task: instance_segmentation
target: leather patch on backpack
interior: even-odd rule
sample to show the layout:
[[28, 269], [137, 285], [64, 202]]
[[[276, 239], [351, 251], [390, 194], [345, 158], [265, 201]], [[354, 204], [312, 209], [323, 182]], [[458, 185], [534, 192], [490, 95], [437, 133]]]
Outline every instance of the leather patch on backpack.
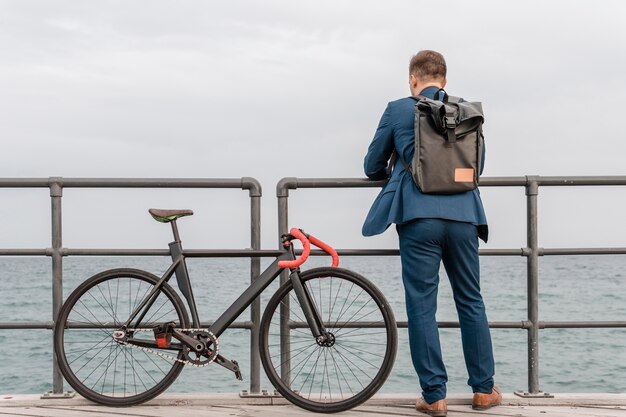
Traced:
[[473, 182], [474, 180], [474, 169], [472, 168], [456, 168], [455, 171], [455, 182]]

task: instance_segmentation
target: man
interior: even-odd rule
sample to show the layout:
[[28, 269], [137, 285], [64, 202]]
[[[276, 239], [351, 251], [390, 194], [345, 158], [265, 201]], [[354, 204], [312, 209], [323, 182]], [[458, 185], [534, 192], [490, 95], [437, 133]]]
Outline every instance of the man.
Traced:
[[[501, 404], [500, 390], [493, 385], [494, 363], [490, 333], [479, 284], [478, 238], [487, 241], [487, 222], [478, 189], [462, 193], [445, 195], [425, 194], [420, 191], [401, 162], [396, 160], [390, 177], [373, 204], [363, 226], [363, 236], [371, 236], [384, 232], [391, 223], [395, 223], [399, 237], [401, 262], [408, 320], [409, 341], [413, 363], [419, 378], [423, 396], [416, 403], [416, 410], [435, 416], [445, 416], [447, 412], [446, 393], [447, 374], [443, 363], [435, 314], [436, 310], [439, 266], [442, 260], [450, 280], [460, 323], [464, 356], [469, 377], [468, 382], [474, 393], [472, 408], [485, 409]], [[387, 164], [394, 150], [408, 163], [412, 160], [414, 149], [414, 127], [416, 98], [409, 97], [388, 103], [364, 161], [365, 174], [372, 180], [387, 179]], [[422, 50], [411, 59], [409, 69], [409, 83], [412, 96], [422, 95], [432, 99], [442, 99], [447, 81], [446, 76], [447, 68], [443, 56], [436, 51]]]

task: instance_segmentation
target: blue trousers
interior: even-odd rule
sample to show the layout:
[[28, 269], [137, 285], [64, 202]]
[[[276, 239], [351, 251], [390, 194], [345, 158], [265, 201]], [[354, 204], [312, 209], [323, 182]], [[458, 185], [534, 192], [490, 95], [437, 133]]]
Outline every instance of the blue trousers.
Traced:
[[423, 397], [429, 403], [446, 398], [447, 373], [443, 362], [436, 318], [439, 269], [442, 260], [450, 280], [460, 325], [464, 357], [469, 377], [468, 382], [474, 392], [490, 393], [493, 386], [494, 363], [491, 339], [483, 300], [481, 296], [477, 228], [473, 224], [441, 219], [417, 219], [397, 226], [408, 320], [408, 332], [412, 360], [419, 379]]

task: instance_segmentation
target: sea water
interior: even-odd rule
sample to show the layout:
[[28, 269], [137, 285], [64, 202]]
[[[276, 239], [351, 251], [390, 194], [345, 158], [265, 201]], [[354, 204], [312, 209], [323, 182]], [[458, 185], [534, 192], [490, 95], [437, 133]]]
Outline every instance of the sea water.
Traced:
[[[543, 321], [598, 320], [626, 320], [626, 256], [566, 256], [541, 258], [539, 266], [539, 316]], [[539, 347], [540, 389], [549, 392], [626, 392], [626, 329], [544, 329], [540, 331]], [[52, 389], [52, 332], [48, 330], [0, 330], [0, 394], [42, 393]], [[6, 258], [0, 258], [1, 286], [0, 321], [48, 321], [52, 318], [50, 258]], [[216, 259], [191, 258], [188, 263], [200, 316], [203, 321], [214, 320], [250, 283], [249, 260], [244, 258]], [[526, 259], [521, 257], [481, 257], [481, 285], [490, 321], [520, 321], [527, 320]], [[235, 392], [249, 388], [250, 343], [248, 329], [231, 329], [220, 337], [220, 353], [226, 358], [239, 361], [245, 381], [237, 381], [231, 372], [215, 364], [205, 368], [187, 367], [168, 392]], [[491, 329], [496, 365], [496, 382], [507, 392], [527, 389], [527, 331], [522, 329]], [[380, 287], [392, 305], [397, 321], [406, 321], [399, 257], [341, 257], [342, 266], [352, 269], [367, 277]], [[64, 298], [83, 280], [102, 270], [118, 267], [143, 268], [160, 276], [169, 264], [168, 259], [149, 257], [138, 258], [70, 257], [63, 260]], [[459, 329], [440, 329], [441, 342], [449, 379], [448, 392], [469, 392], [460, 339]], [[419, 384], [411, 362], [406, 329], [399, 329], [398, 355], [392, 372], [381, 392], [419, 393]], [[442, 267], [437, 316], [440, 321], [457, 321], [456, 313], [447, 276]], [[328, 264], [328, 259], [313, 257], [306, 265], [311, 267]], [[276, 281], [262, 295], [262, 308], [277, 287]], [[261, 389], [273, 389], [262, 370]], [[247, 309], [238, 320], [249, 320], [251, 314]], [[262, 267], [271, 261], [263, 258]]]

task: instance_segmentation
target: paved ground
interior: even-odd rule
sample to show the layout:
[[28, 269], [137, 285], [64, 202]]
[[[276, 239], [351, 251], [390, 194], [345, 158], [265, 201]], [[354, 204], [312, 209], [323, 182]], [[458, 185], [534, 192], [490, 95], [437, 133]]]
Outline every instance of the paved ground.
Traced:
[[[5, 395], [0, 397], [0, 417], [12, 416], [47, 417], [76, 417], [80, 416], [97, 417], [227, 417], [234, 416], [257, 417], [295, 417], [320, 415], [305, 411], [287, 403], [282, 398], [241, 398], [236, 394], [166, 394], [144, 405], [127, 408], [109, 408], [95, 405], [81, 398], [65, 399], [41, 399], [37, 396], [11, 396]], [[503, 406], [480, 412], [471, 410], [469, 405], [471, 397], [464, 395], [451, 395], [448, 416], [452, 417], [471, 416], [504, 416], [537, 417], [553, 416], [558, 417], [574, 416], [589, 417], [626, 417], [626, 394], [557, 394], [553, 399], [524, 399], [511, 394], [505, 394]], [[379, 395], [365, 405], [336, 415], [345, 417], [362, 416], [424, 416], [413, 409], [411, 395]]]

